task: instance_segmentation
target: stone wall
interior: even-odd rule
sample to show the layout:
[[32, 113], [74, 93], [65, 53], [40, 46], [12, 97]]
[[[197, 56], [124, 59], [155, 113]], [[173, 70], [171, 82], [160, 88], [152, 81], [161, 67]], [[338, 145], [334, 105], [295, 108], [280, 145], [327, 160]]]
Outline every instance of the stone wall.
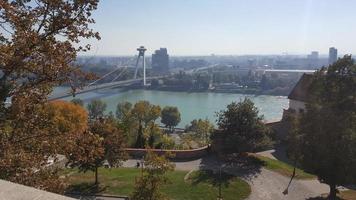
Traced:
[[[164, 154], [168, 152], [173, 154], [175, 155], [174, 159], [177, 160], [190, 160], [200, 158], [205, 156], [208, 154], [209, 150], [210, 147], [206, 146], [200, 148], [188, 150], [172, 150], [156, 149], [152, 149], [150, 150], [160, 155]], [[141, 158], [147, 153], [147, 149], [127, 148], [125, 150], [131, 158]]]
[[285, 121], [281, 120], [282, 121], [268, 122], [264, 124], [271, 129], [274, 133], [276, 137], [275, 139], [279, 140], [280, 141], [284, 141], [286, 138], [288, 129]]

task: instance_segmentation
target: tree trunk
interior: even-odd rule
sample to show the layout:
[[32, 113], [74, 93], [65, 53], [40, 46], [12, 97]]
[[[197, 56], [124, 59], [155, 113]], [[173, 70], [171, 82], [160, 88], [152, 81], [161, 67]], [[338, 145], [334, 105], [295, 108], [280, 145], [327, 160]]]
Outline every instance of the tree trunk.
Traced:
[[95, 170], [95, 185], [98, 185], [98, 167], [96, 167]]
[[336, 195], [337, 193], [336, 188], [336, 184], [329, 184], [330, 190], [329, 196], [329, 200], [336, 200]]

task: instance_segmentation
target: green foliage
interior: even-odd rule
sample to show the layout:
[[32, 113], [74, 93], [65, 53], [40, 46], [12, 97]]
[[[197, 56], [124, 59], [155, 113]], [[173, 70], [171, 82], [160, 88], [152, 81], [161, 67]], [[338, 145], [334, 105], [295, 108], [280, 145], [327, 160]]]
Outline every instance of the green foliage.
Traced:
[[160, 134], [160, 130], [157, 126], [156, 121], [161, 115], [161, 110], [160, 106], [151, 104], [147, 101], [139, 101], [133, 106], [128, 102], [119, 103], [117, 106], [116, 115], [120, 122], [123, 126], [129, 138], [134, 138], [133, 146], [137, 148], [143, 148], [147, 145], [153, 147], [156, 142], [156, 137]]
[[84, 106], [84, 102], [79, 98], [75, 98], [71, 100], [72, 103], [80, 106]]
[[126, 118], [129, 118], [131, 113], [132, 108], [132, 104], [129, 102], [122, 102], [124, 103], [119, 103], [117, 104], [116, 113], [116, 117], [120, 120], [124, 121], [128, 119]]
[[271, 141], [269, 137], [270, 131], [265, 125], [262, 121], [263, 117], [258, 115], [258, 109], [251, 100], [246, 98], [242, 101], [237, 103], [233, 102], [227, 106], [227, 110], [220, 111], [218, 114], [218, 118], [217, 123], [219, 127], [219, 132], [215, 133], [212, 138], [216, 140], [216, 137], [222, 138], [223, 142], [222, 147], [225, 152], [235, 153], [248, 152], [252, 152], [266, 148], [271, 145]]
[[330, 188], [330, 198], [335, 200], [336, 194], [336, 185], [348, 184], [356, 182], [356, 66], [351, 56], [346, 56], [327, 68], [324, 68], [314, 74], [312, 83], [308, 92], [309, 98], [306, 107], [307, 112], [301, 115], [299, 124], [296, 125], [298, 137], [291, 137], [298, 140], [295, 143], [301, 143], [299, 150], [293, 150], [297, 152], [302, 156], [297, 156], [303, 168], [308, 171], [317, 175], [322, 182], [329, 184]]
[[148, 199], [153, 200], [163, 200], [170, 199], [166, 195], [161, 192], [161, 186], [169, 182], [168, 177], [167, 179], [166, 173], [174, 170], [174, 165], [169, 162], [165, 156], [159, 156], [154, 153], [149, 151], [145, 156], [144, 167], [143, 173], [141, 177], [136, 180], [134, 191], [131, 197], [132, 200], [144, 200]]
[[89, 114], [89, 118], [92, 120], [98, 119], [104, 117], [104, 113], [106, 109], [107, 106], [106, 103], [100, 100], [92, 100], [87, 106], [87, 107]]
[[202, 146], [207, 145], [209, 142], [210, 144], [210, 136], [211, 134], [214, 130], [214, 126], [208, 119], [202, 120], [204, 119], [197, 119], [199, 120], [194, 119], [191, 123], [186, 129], [187, 132], [193, 132], [192, 136], [197, 139], [198, 143]]
[[158, 137], [157, 144], [154, 146], [158, 149], [174, 149], [175, 147], [175, 143], [174, 139], [166, 134], [160, 134], [159, 139]]
[[165, 127], [168, 127], [172, 130], [181, 120], [180, 112], [179, 111], [177, 107], [165, 106], [167, 107], [164, 107], [161, 113], [161, 122], [167, 126]]
[[123, 132], [124, 131], [119, 128], [118, 128], [116, 120], [114, 118], [106, 117], [95, 121], [90, 124], [90, 130], [95, 134], [96, 134], [102, 138], [103, 138], [104, 155], [104, 159], [108, 161], [111, 166], [115, 167], [120, 166], [122, 161], [126, 160], [127, 156], [124, 150], [126, 146], [126, 139]]

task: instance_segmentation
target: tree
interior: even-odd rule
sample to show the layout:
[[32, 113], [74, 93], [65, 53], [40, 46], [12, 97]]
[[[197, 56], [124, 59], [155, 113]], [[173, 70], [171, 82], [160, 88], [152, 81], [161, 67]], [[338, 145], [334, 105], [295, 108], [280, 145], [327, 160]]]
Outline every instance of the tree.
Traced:
[[177, 107], [165, 106], [167, 107], [164, 107], [161, 113], [161, 122], [167, 126], [165, 127], [170, 127], [168, 128], [172, 131], [174, 127], [178, 125], [181, 120], [180, 113]]
[[[0, 178], [53, 191], [59, 189], [60, 183], [57, 172], [44, 167], [48, 162], [48, 157], [55, 157], [60, 148], [59, 141], [63, 142], [63, 135], [67, 134], [54, 131], [49, 127], [53, 124], [50, 114], [46, 113], [47, 99], [54, 87], [64, 83], [68, 83], [75, 87], [90, 77], [79, 70], [74, 64], [78, 52], [88, 50], [90, 46], [82, 47], [81, 38], [99, 38], [98, 34], [88, 27], [95, 21], [89, 16], [97, 7], [98, 0], [77, 1], [67, 0], [50, 1], [46, 0], [8, 0], [0, 2], [0, 72]], [[6, 101], [11, 98], [11, 104], [4, 105]]]
[[203, 120], [201, 119], [197, 119], [199, 120], [193, 119], [195, 120], [191, 121], [191, 125], [186, 128], [186, 131], [195, 133], [194, 134], [194, 136], [200, 140], [199, 143], [203, 145], [207, 145], [209, 143], [210, 135], [213, 131], [214, 129], [214, 125], [210, 123], [211, 122], [207, 119]]
[[96, 177], [95, 182], [96, 185], [98, 182], [97, 176], [98, 172], [97, 170], [99, 166], [101, 166], [106, 159], [110, 165], [115, 167], [120, 166], [123, 161], [127, 159], [126, 153], [124, 149], [126, 146], [126, 142], [123, 131], [117, 127], [117, 122], [112, 118], [104, 118], [100, 120], [97, 120], [92, 124], [90, 129], [93, 133], [99, 135], [102, 139], [103, 137], [104, 157], [97, 159], [101, 161], [96, 165], [95, 170]]
[[134, 190], [131, 196], [131, 200], [165, 200], [169, 198], [160, 191], [162, 185], [168, 183], [169, 179], [166, 177], [166, 173], [174, 170], [174, 165], [170, 163], [167, 157], [170, 157], [170, 155], [159, 156], [152, 152], [148, 151], [145, 157], [143, 173], [141, 177], [136, 180]]
[[329, 199], [336, 200], [336, 186], [344, 184], [356, 183], [356, 86], [356, 66], [351, 56], [347, 55], [346, 56], [327, 68], [323, 68], [315, 73], [310, 87], [308, 91], [308, 100], [306, 106], [306, 112], [299, 117], [299, 122], [297, 125], [297, 136], [292, 138], [292, 144], [300, 143], [299, 147], [291, 146], [298, 149], [291, 149], [290, 152], [294, 152], [293, 156], [297, 157], [302, 167], [307, 171], [316, 174], [320, 180], [330, 186], [330, 190]]
[[71, 100], [72, 103], [77, 105], [84, 106], [84, 104], [83, 100], [82, 100], [79, 98], [75, 98]]
[[151, 104], [147, 101], [138, 101], [134, 106], [131, 112], [132, 112], [132, 116], [137, 120], [138, 124], [137, 138], [136, 140], [135, 147], [138, 148], [144, 148], [144, 147], [146, 143], [146, 139], [144, 135], [145, 121], [146, 117], [147, 119], [147, 115], [150, 105]]
[[87, 106], [87, 108], [89, 112], [89, 118], [92, 120], [98, 119], [104, 117], [104, 113], [106, 109], [107, 106], [106, 103], [100, 100], [92, 100]]
[[161, 115], [161, 110], [160, 106], [156, 105], [152, 105], [150, 108], [150, 109], [145, 120], [149, 129], [148, 132], [148, 146], [152, 148], [154, 147], [155, 139], [155, 135], [157, 135], [161, 133], [161, 132], [157, 124], [156, 125], [156, 121]]
[[124, 121], [125, 121], [130, 117], [132, 108], [132, 104], [129, 102], [125, 102], [121, 103], [118, 103], [117, 105], [116, 112], [116, 116], [119, 120]]
[[85, 172], [89, 170], [95, 172], [95, 185], [99, 184], [98, 183], [98, 167], [102, 165], [103, 161], [105, 158], [105, 150], [103, 138], [100, 137], [100, 136], [89, 131], [79, 134], [77, 138], [70, 143], [67, 143], [67, 145], [74, 149], [75, 147], [75, 151], [68, 152], [65, 157], [68, 159], [67, 166], [74, 167], [78, 167], [80, 172]]
[[102, 140], [99, 135], [92, 133], [88, 131], [88, 115], [84, 108], [78, 105], [69, 102], [63, 101], [58, 100], [50, 103], [48, 107], [46, 112], [53, 115], [53, 120], [54, 126], [52, 126], [52, 130], [61, 133], [70, 133], [66, 135], [66, 143], [59, 141], [62, 148], [57, 152], [64, 154], [68, 160], [67, 165], [72, 166], [78, 166], [80, 170], [84, 171], [92, 168], [100, 164], [101, 160], [104, 156], [104, 144]]
[[132, 116], [138, 123], [138, 127], [137, 138], [135, 146], [137, 148], [142, 148], [146, 145], [147, 139], [147, 138], [144, 133], [148, 133], [150, 139], [152, 144], [154, 139], [153, 139], [155, 131], [155, 122], [160, 116], [160, 107], [155, 105], [150, 104], [148, 101], [140, 101], [136, 103], [131, 111]]
[[95, 182], [96, 186], [99, 183], [98, 178], [98, 169], [106, 160], [112, 166], [116, 167], [121, 165], [122, 161], [126, 160], [127, 156], [124, 150], [126, 146], [126, 142], [123, 131], [117, 127], [117, 123], [114, 118], [110, 117], [103, 117], [90, 123], [90, 133], [86, 134], [88, 138], [82, 138], [82, 140], [77, 141], [79, 147], [83, 146], [92, 145], [92, 148], [83, 152], [81, 147], [77, 151], [69, 156], [69, 165], [72, 167], [78, 167], [80, 172], [85, 172], [89, 170], [95, 172]]
[[232, 153], [253, 152], [267, 147], [272, 143], [269, 137], [270, 133], [269, 129], [264, 125], [263, 121], [263, 117], [258, 115], [258, 109], [250, 99], [246, 98], [244, 100], [237, 103], [233, 102], [227, 106], [227, 110], [223, 110], [218, 113], [218, 118], [217, 122], [219, 130], [214, 137], [219, 136], [223, 139], [223, 150], [226, 152]]

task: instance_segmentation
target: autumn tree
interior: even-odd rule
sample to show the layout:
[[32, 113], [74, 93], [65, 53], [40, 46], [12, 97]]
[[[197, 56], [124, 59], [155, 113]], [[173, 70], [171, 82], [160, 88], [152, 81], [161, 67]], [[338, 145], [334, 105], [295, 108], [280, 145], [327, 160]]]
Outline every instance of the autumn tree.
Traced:
[[[47, 98], [55, 86], [65, 83], [69, 83], [74, 87], [80, 85], [80, 81], [90, 78], [73, 65], [78, 52], [88, 50], [91, 46], [84, 46], [80, 44], [82, 38], [99, 38], [98, 34], [88, 27], [95, 22], [90, 16], [97, 7], [98, 0], [75, 1], [71, 0], [1, 0], [0, 5], [0, 89], [0, 178], [19, 183], [55, 191], [61, 190], [57, 172], [44, 167], [48, 164], [48, 158], [55, 157], [62, 147], [59, 143], [67, 133], [60, 132], [52, 128], [54, 124], [53, 115], [47, 112], [48, 102]], [[6, 100], [11, 100], [11, 104], [5, 104]]]
[[[102, 165], [103, 161], [105, 158], [105, 150], [103, 138], [98, 135], [93, 133], [89, 131], [83, 133], [76, 136], [75, 140], [67, 141], [67, 146], [74, 149], [73, 151], [69, 151], [65, 154], [67, 159], [68, 159], [67, 166], [72, 167], [77, 167], [80, 172], [95, 171], [95, 184], [98, 184], [98, 167]], [[92, 148], [86, 148], [90, 146]]]
[[88, 115], [85, 109], [79, 105], [64, 101], [59, 100], [51, 102], [48, 106], [47, 109], [47, 113], [52, 113], [54, 117], [53, 121], [57, 128], [59, 132], [84, 132], [88, 127]]
[[116, 116], [119, 120], [124, 121], [128, 120], [130, 117], [132, 108], [132, 104], [129, 102], [121, 102], [117, 104], [116, 112]]
[[159, 105], [154, 105], [147, 101], [139, 101], [132, 106], [132, 104], [128, 102], [122, 102], [118, 103], [116, 112], [116, 116], [119, 121], [121, 126], [124, 127], [125, 131], [130, 138], [133, 135], [135, 135], [135, 141], [133, 146], [138, 148], [142, 148], [147, 145], [152, 148], [158, 143], [160, 143], [161, 135], [162, 137], [161, 131], [157, 123], [157, 119], [161, 116], [161, 109]]
[[242, 101], [238, 102], [233, 102], [227, 106], [227, 109], [221, 111], [217, 114], [218, 118], [217, 122], [219, 129], [215, 134], [214, 132], [213, 138], [221, 138], [223, 142], [222, 146], [224, 151], [230, 153], [253, 152], [260, 149], [268, 147], [271, 143], [270, 137], [270, 131], [263, 122], [263, 117], [258, 114], [258, 109], [250, 99], [246, 98]]
[[145, 120], [147, 125], [146, 126], [148, 130], [148, 140], [147, 142], [149, 147], [154, 148], [155, 138], [155, 136], [160, 134], [162, 132], [156, 123], [156, 121], [161, 115], [161, 110], [160, 106], [156, 105], [152, 105], [151, 107], [150, 105], [150, 109]]
[[141, 200], [145, 199], [150, 200], [165, 200], [169, 199], [165, 194], [160, 191], [163, 185], [169, 183], [169, 179], [166, 177], [167, 172], [174, 170], [174, 165], [170, 163], [168, 159], [171, 155], [167, 155], [159, 156], [153, 152], [148, 151], [144, 159], [144, 167], [142, 176], [136, 179], [134, 190], [131, 196], [131, 200]]
[[89, 113], [89, 117], [91, 120], [95, 120], [104, 117], [105, 113], [104, 113], [106, 109], [107, 106], [105, 102], [104, 102], [99, 99], [100, 100], [92, 100], [87, 106], [87, 108]]
[[289, 150], [295, 158], [299, 158], [299, 161], [304, 170], [317, 175], [320, 180], [330, 186], [330, 190], [329, 199], [336, 200], [336, 189], [337, 185], [352, 184], [356, 183], [356, 86], [356, 65], [350, 55], [346, 55], [341, 59], [327, 68], [323, 68], [314, 74], [312, 82], [308, 91], [308, 100], [306, 104], [306, 112], [298, 117], [300, 121], [295, 124], [297, 131], [293, 131], [289, 137], [291, 146], [290, 145]]
[[167, 106], [163, 108], [161, 112], [161, 122], [167, 126], [165, 127], [167, 127], [172, 131], [174, 127], [178, 125], [181, 120], [181, 116], [179, 111], [177, 107]]
[[[103, 157], [98, 158], [94, 169], [95, 173], [95, 184], [99, 183], [98, 182], [98, 168], [102, 165], [105, 160], [108, 161], [109, 165], [113, 167], [117, 167], [121, 165], [123, 161], [127, 159], [126, 153], [124, 149], [126, 146], [126, 140], [124, 135], [123, 130], [117, 127], [117, 123], [115, 119], [110, 117], [106, 117], [101, 119], [97, 120], [90, 125], [90, 129], [92, 133], [96, 134], [102, 138], [103, 140], [104, 153]], [[92, 168], [89, 169], [92, 170]]]
[[214, 130], [214, 125], [210, 123], [211, 122], [207, 119], [203, 120], [204, 119], [194, 119], [186, 129], [187, 132], [193, 132], [194, 137], [197, 138], [198, 138], [200, 144], [201, 143], [203, 145], [207, 145], [210, 141], [210, 135]]
[[[89, 138], [83, 138], [77, 141], [78, 151], [73, 153], [68, 156], [69, 160], [68, 165], [72, 167], [78, 167], [80, 172], [92, 171], [95, 172], [95, 184], [99, 184], [98, 177], [98, 168], [106, 161], [113, 167], [117, 167], [121, 165], [123, 161], [127, 159], [126, 153], [124, 149], [126, 146], [126, 140], [123, 131], [117, 127], [117, 123], [115, 118], [110, 117], [106, 116], [97, 120], [90, 122], [90, 132], [85, 135]], [[92, 149], [79, 148], [88, 145], [92, 145]]]

